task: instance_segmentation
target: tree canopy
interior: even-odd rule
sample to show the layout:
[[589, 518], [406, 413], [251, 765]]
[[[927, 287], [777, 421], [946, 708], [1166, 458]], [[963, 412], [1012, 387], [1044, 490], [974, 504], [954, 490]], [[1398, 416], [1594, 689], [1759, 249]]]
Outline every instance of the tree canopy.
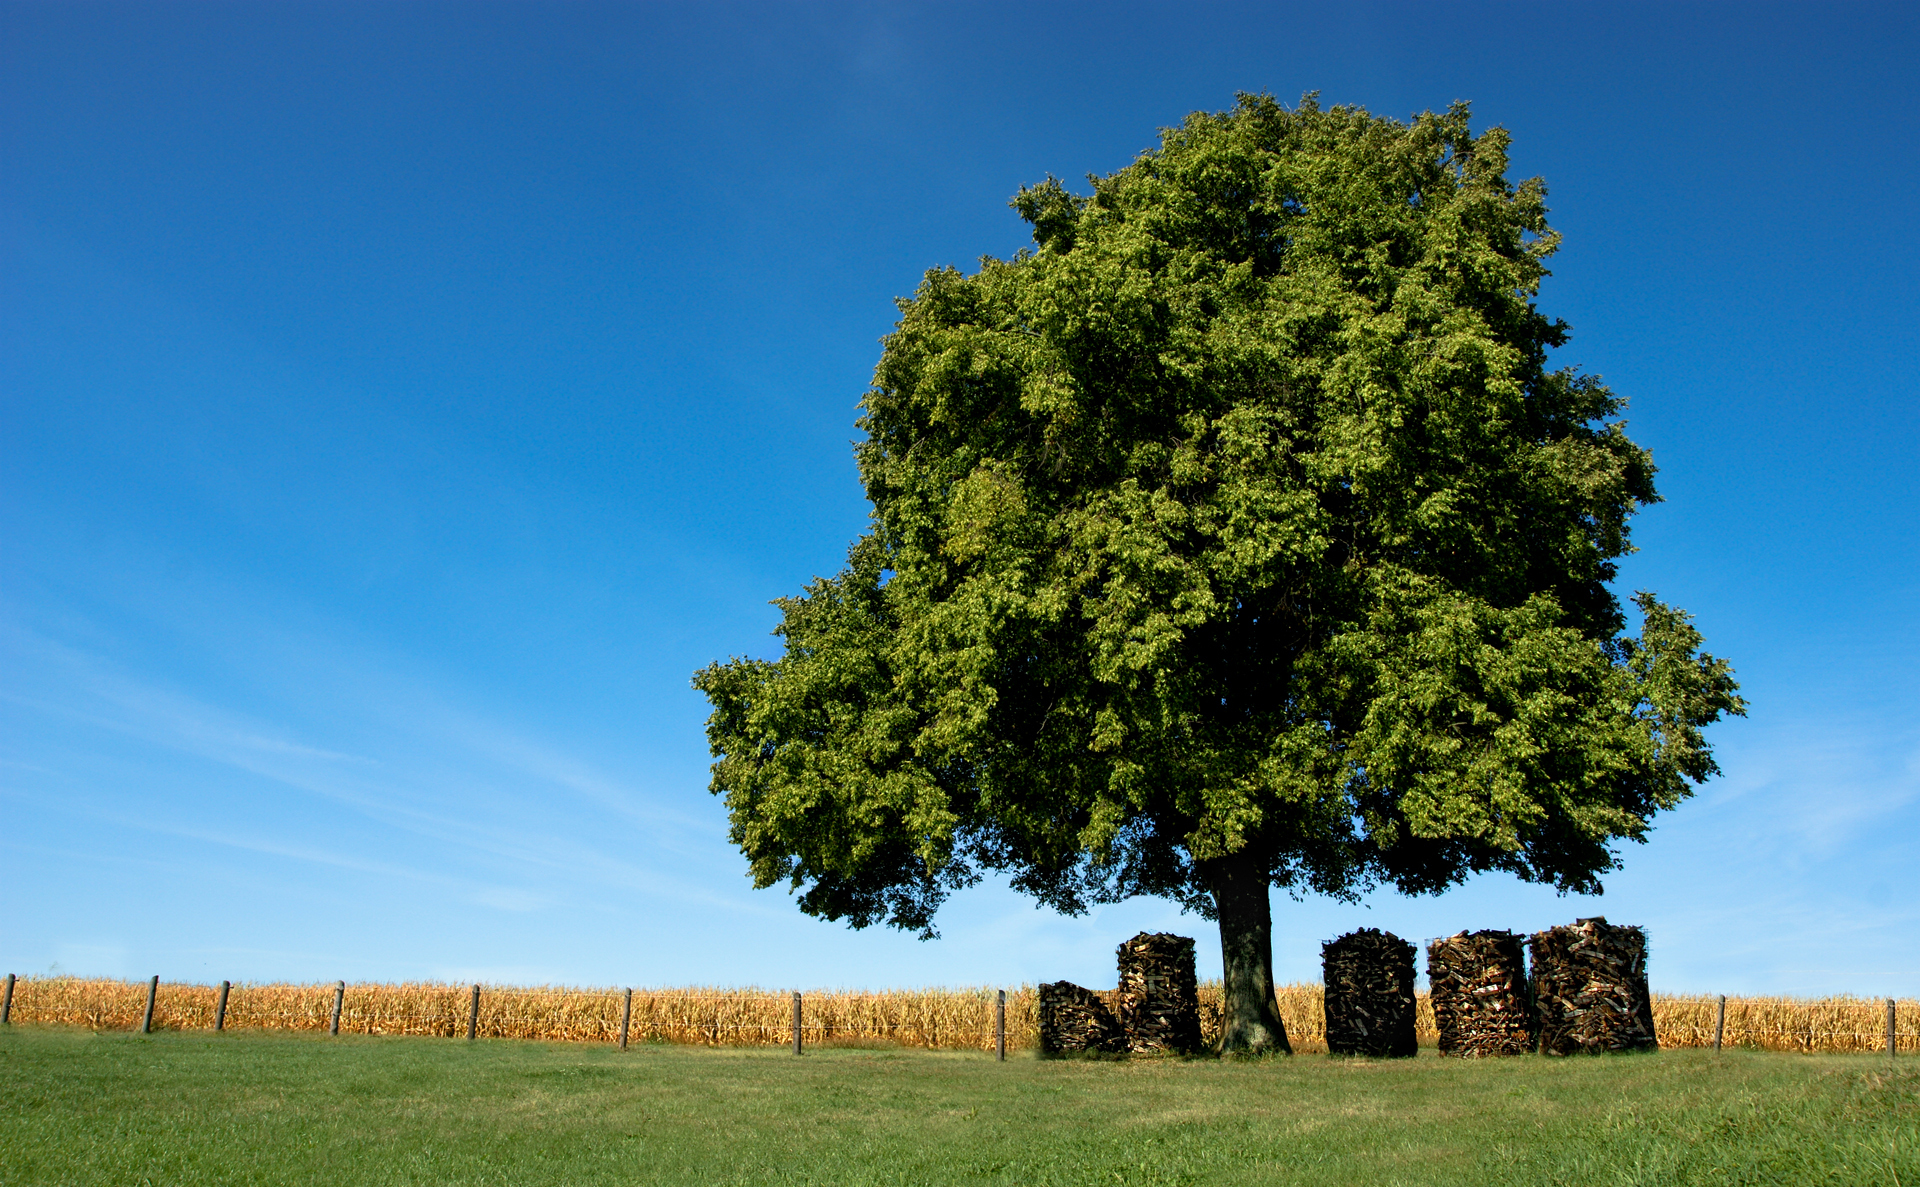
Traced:
[[1617, 419], [1625, 404], [1596, 377], [1547, 365], [1569, 330], [1535, 306], [1554, 236], [1539, 181], [1508, 182], [1505, 131], [1471, 132], [1465, 104], [1402, 123], [1347, 107], [1243, 95], [1229, 112], [1196, 114], [1083, 196], [1050, 178], [1013, 198], [1036, 246], [968, 273], [937, 267], [900, 306], [859, 418], [858, 462], [873, 516], [840, 573], [781, 601], [783, 656], [715, 663], [694, 678], [712, 704], [713, 777], [757, 886], [788, 882], [809, 914], [930, 933], [941, 900], [989, 871], [1065, 913], [1138, 894], [1163, 895], [1220, 921], [1228, 975], [1229, 1046], [1285, 1046], [1271, 1012], [1268, 889], [1352, 897], [1378, 885], [1434, 893], [1484, 870], [1589, 893], [1652, 819], [1717, 770], [1701, 727], [1743, 707], [1727, 664], [1706, 654], [1687, 615], [1639, 593], [1636, 634], [1610, 587], [1634, 511], [1656, 501], [1653, 463]]

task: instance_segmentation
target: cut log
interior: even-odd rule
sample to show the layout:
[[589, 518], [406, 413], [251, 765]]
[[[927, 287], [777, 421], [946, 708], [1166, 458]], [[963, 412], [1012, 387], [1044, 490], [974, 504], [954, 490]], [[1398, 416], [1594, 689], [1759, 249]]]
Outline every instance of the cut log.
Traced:
[[1521, 1055], [1535, 1047], [1537, 1032], [1520, 937], [1504, 931], [1485, 930], [1433, 940], [1428, 946], [1428, 977], [1439, 1036], [1438, 1049], [1444, 1055], [1473, 1058]]
[[1194, 939], [1163, 933], [1142, 933], [1121, 944], [1117, 950], [1119, 1022], [1125, 1033], [1127, 1050], [1137, 1053], [1195, 1053], [1201, 1049]]
[[1323, 971], [1326, 1038], [1330, 1054], [1387, 1057], [1413, 1057], [1417, 1052], [1415, 1033], [1415, 946], [1392, 934], [1375, 929], [1360, 929], [1323, 945]]
[[1657, 1049], [1646, 970], [1647, 942], [1642, 928], [1610, 925], [1600, 916], [1534, 934], [1529, 941], [1532, 964], [1532, 988], [1539, 1016], [1541, 1052], [1556, 1055]]
[[1052, 1055], [1117, 1052], [1126, 1050], [1125, 1035], [1118, 1021], [1097, 993], [1066, 981], [1038, 985], [1039, 1039], [1042, 1053]]

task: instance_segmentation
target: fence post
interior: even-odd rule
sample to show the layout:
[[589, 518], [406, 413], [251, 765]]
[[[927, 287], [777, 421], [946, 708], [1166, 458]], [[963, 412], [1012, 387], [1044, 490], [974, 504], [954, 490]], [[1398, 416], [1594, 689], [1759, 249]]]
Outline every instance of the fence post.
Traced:
[[336, 984], [336, 992], [331, 1012], [329, 1033], [334, 1036], [338, 1035], [344, 995], [344, 980]]
[[998, 1060], [1004, 1062], [1006, 1057], [1006, 991], [1002, 989], [997, 994], [995, 1027], [996, 1055]]
[[628, 1049], [629, 1031], [633, 990], [629, 987], [625, 990], [622, 1017], [619, 1036], [619, 1049], [624, 1052]]
[[802, 1054], [803, 1047], [802, 1028], [802, 998], [800, 992], [796, 991], [792, 995], [792, 1042], [794, 1055], [798, 1056]]
[[1716, 1010], [1716, 1019], [1713, 1043], [1713, 1049], [1717, 1052], [1721, 1051], [1724, 1031], [1726, 1008], [1726, 995], [1719, 995]]
[[213, 1029], [217, 1032], [223, 1031], [230, 988], [230, 981], [222, 980], [218, 995]]
[[150, 1034], [157, 993], [158, 976], [154, 975], [151, 979], [141, 1027], [141, 1034]]
[[1896, 1056], [1896, 1004], [1895, 999], [1886, 999], [1886, 1036], [1887, 1050], [1890, 1061]]
[[472, 987], [467, 1038], [470, 1042], [475, 1040], [477, 1035], [477, 1020], [481, 991], [481, 987], [475, 983]]
[[10, 972], [7, 976], [3, 1002], [0, 1002], [0, 1025], [10, 1024], [10, 1012], [14, 994], [16, 975]]

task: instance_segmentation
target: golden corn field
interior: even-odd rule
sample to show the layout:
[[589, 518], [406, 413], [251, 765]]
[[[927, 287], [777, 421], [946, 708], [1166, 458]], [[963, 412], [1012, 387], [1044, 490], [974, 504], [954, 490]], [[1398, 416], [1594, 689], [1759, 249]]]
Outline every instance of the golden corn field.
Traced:
[[[808, 1044], [893, 1044], [913, 1047], [992, 1050], [995, 991], [985, 988], [805, 993], [802, 997], [802, 1034]], [[629, 1025], [629, 1041], [732, 1046], [779, 1045], [791, 1042], [791, 993], [762, 990], [695, 988], [634, 990]], [[1885, 1001], [1854, 998], [1727, 998], [1725, 1045], [1783, 1051], [1836, 1053], [1884, 1051]], [[593, 1042], [617, 1041], [625, 998], [623, 989], [483, 986], [474, 1029], [480, 1037]], [[468, 1024], [472, 987], [432, 983], [347, 985], [342, 998], [340, 1031], [351, 1034], [464, 1036]], [[15, 984], [11, 1020], [112, 1030], [136, 1029], [142, 1022], [149, 984], [105, 979], [25, 977]], [[229, 993], [226, 1027], [325, 1031], [330, 1027], [335, 985], [235, 984]], [[1654, 1017], [1660, 1045], [1668, 1048], [1712, 1045], [1716, 1000], [1712, 996], [1655, 996]], [[212, 1030], [218, 990], [208, 985], [161, 983], [155, 998], [154, 1029]], [[1309, 983], [1279, 987], [1276, 1001], [1297, 1052], [1325, 1051], [1321, 988]], [[1031, 985], [1007, 992], [1007, 1038], [1010, 1049], [1037, 1045], [1036, 996]], [[1898, 1002], [1897, 1051], [1920, 1054], [1920, 1000]], [[1199, 990], [1202, 1033], [1210, 1042], [1218, 1031], [1222, 987], [1204, 982]], [[1417, 1033], [1423, 1047], [1437, 1039], [1431, 1006], [1419, 995]]]

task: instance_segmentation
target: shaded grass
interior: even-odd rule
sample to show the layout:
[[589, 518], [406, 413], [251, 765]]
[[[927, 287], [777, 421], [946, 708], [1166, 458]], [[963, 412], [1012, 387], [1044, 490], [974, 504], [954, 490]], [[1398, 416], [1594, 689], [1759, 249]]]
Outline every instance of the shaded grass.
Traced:
[[130, 1035], [16, 1026], [0, 1033], [0, 1184], [293, 1183], [1136, 1184], [1903, 1184], [1920, 1187], [1920, 1069], [1870, 1057], [1683, 1051], [1640, 1056], [1487, 1062], [1330, 1060], [1073, 1062], [1016, 1058], [1003, 1065], [976, 1053], [836, 1047], [798, 1058], [772, 1050], [645, 1046], [626, 1052], [581, 1045], [249, 1033]]

